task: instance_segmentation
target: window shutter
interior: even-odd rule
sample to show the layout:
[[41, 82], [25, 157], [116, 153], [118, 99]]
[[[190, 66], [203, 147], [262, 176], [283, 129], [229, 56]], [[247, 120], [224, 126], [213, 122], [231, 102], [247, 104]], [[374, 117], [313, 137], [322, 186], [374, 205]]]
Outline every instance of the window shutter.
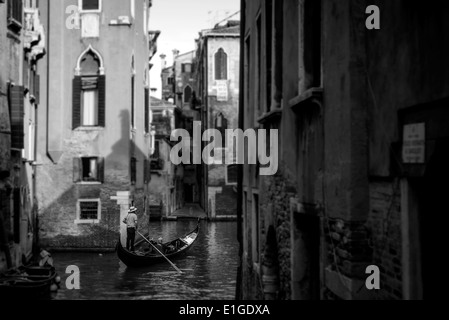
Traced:
[[24, 90], [22, 86], [15, 86], [10, 88], [10, 99], [11, 129], [12, 133], [11, 140], [11, 147], [14, 149], [24, 149], [24, 96], [23, 94]]
[[82, 84], [81, 77], [77, 76], [73, 79], [72, 90], [72, 101], [73, 99], [72, 108], [72, 128], [73, 130], [81, 126], [81, 88]]
[[35, 103], [37, 106], [40, 102], [40, 76], [35, 74], [34, 79], [34, 91]]
[[136, 168], [137, 170], [136, 166], [137, 162], [136, 158], [132, 158], [131, 161], [131, 183], [132, 185], [136, 184], [136, 174], [137, 176]]
[[145, 132], [148, 133], [150, 132], [149, 127], [149, 92], [149, 88], [145, 88], [144, 92], [145, 92], [145, 128]]
[[104, 164], [104, 158], [98, 158], [98, 169], [97, 167], [98, 173], [98, 181], [102, 183], [104, 183], [104, 170], [105, 172]]
[[82, 174], [82, 170], [81, 159], [79, 158], [74, 158], [73, 161], [73, 182], [75, 182], [76, 183], [81, 181]]
[[185, 64], [182, 64], [182, 73], [185, 73]]
[[101, 127], [105, 127], [106, 116], [105, 112], [106, 104], [106, 79], [105, 75], [101, 75], [98, 79], [98, 92], [99, 96], [98, 111], [98, 125]]

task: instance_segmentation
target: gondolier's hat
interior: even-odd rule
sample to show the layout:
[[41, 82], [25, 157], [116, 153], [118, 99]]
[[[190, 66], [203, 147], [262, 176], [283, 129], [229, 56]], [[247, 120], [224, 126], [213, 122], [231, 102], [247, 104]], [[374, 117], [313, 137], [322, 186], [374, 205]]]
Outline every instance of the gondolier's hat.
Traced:
[[129, 213], [133, 213], [137, 212], [137, 208], [133, 207], [132, 206], [129, 210]]

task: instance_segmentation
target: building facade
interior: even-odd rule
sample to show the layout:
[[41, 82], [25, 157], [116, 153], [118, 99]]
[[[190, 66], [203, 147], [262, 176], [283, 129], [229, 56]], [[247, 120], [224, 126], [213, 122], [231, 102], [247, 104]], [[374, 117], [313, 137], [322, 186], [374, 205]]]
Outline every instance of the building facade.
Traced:
[[[213, 29], [201, 31], [197, 44], [196, 99], [195, 103], [200, 109], [202, 132], [211, 129], [218, 129], [222, 135], [221, 151], [216, 149], [214, 156], [213, 164], [209, 165], [203, 164], [201, 169], [204, 180], [201, 185], [201, 204], [207, 213], [209, 218], [215, 219], [219, 217], [236, 217], [237, 183], [237, 167], [234, 162], [224, 161], [229, 157], [234, 160], [234, 150], [227, 150], [225, 143], [225, 130], [237, 129], [238, 125], [239, 92], [240, 44], [240, 21], [230, 20], [216, 25]], [[202, 142], [203, 150], [208, 143]]]
[[[431, 244], [438, 243], [438, 232], [431, 232], [430, 216], [444, 207], [444, 197], [447, 193], [448, 133], [447, 129], [449, 86], [449, 64], [445, 58], [449, 52], [446, 13], [449, 5], [442, 1], [435, 1], [432, 7], [424, 8], [405, 1], [371, 1], [301, 0], [297, 1], [243, 0], [242, 5], [242, 57], [241, 128], [279, 129], [279, 170], [275, 176], [259, 176], [257, 165], [245, 165], [240, 198], [242, 262], [240, 299], [410, 299], [433, 298], [428, 285], [439, 279], [429, 268], [437, 262], [430, 252]], [[381, 13], [381, 30], [369, 30], [366, 26], [368, 5], [378, 5]], [[380, 290], [367, 290], [365, 283], [367, 266], [378, 266], [380, 273]]]
[[182, 116], [180, 109], [174, 105], [166, 101], [151, 97], [151, 122], [154, 130], [155, 142], [150, 156], [151, 166], [150, 201], [151, 218], [159, 219], [167, 217], [175, 211], [183, 207], [183, 166], [175, 166], [170, 159], [170, 155], [174, 142], [170, 141], [170, 137], [173, 130], [180, 128]]
[[0, 159], [0, 271], [16, 267], [29, 261], [35, 251], [38, 237], [37, 222], [36, 179], [36, 131], [38, 124], [37, 112], [41, 106], [40, 97], [40, 78], [39, 67], [46, 52], [45, 47], [46, 35], [41, 21], [40, 10], [37, 5], [37, 1], [15, 1], [10, 0], [0, 2]]
[[129, 204], [138, 207], [140, 226], [144, 229], [149, 220], [149, 199], [151, 134], [149, 102], [150, 98], [149, 81], [150, 58], [154, 55], [154, 33], [148, 29], [149, 14], [152, 2], [147, 0], [79, 0], [50, 1], [42, 0], [40, 4], [45, 28], [48, 32], [48, 54], [41, 68], [48, 74], [41, 79], [41, 106], [38, 115], [42, 122], [38, 129], [37, 184], [39, 206], [40, 240], [42, 245], [55, 249], [85, 249], [101, 250], [114, 248], [120, 230], [125, 227], [120, 223], [126, 214]]

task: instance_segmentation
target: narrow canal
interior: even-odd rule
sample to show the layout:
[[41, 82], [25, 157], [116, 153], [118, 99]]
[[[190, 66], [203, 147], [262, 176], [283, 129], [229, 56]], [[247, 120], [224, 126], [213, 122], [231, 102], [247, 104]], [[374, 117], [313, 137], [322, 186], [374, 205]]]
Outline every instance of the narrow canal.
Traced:
[[[231, 300], [235, 298], [236, 279], [238, 263], [238, 248], [236, 222], [219, 222], [215, 223], [202, 221], [200, 234], [197, 240], [186, 256], [175, 261], [176, 266], [182, 270], [184, 274], [179, 274], [167, 263], [138, 269], [128, 268], [118, 259], [115, 253], [101, 254], [95, 253], [52, 253], [56, 268], [62, 279], [61, 288], [53, 298], [57, 300], [107, 300], [111, 299], [116, 300], [219, 300], [226, 299]], [[195, 228], [197, 221], [184, 221], [170, 222], [152, 222], [151, 232], [156, 240], [161, 234], [165, 240], [170, 240], [187, 233]], [[80, 270], [80, 290], [68, 290], [64, 284], [68, 276], [65, 272], [68, 265], [77, 265]]]

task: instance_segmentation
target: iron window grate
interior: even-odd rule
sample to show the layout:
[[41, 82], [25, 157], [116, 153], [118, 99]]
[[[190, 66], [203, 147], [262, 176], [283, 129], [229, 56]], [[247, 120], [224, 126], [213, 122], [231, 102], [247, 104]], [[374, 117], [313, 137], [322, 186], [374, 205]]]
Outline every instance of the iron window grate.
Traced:
[[97, 220], [98, 218], [98, 211], [99, 203], [97, 202], [89, 202], [85, 201], [87, 202], [80, 202], [80, 219], [83, 220]]

